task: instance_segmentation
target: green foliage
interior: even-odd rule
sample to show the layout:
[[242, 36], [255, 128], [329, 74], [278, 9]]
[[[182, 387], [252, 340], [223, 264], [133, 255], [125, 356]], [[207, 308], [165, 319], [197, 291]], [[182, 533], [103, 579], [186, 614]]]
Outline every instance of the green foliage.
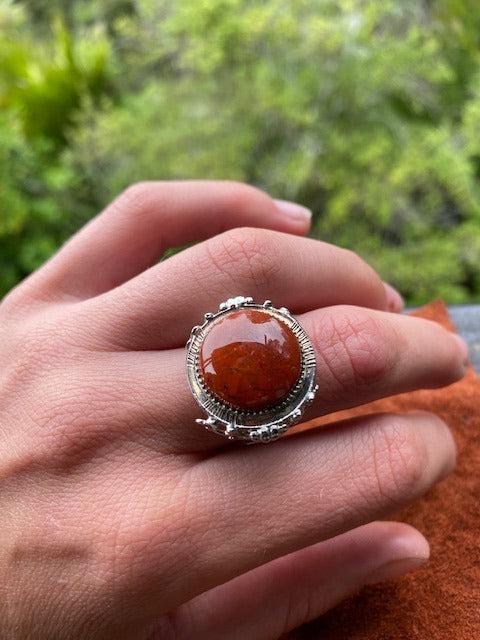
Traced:
[[69, 226], [62, 213], [62, 192], [69, 184], [68, 170], [62, 167], [45, 164], [41, 161], [49, 152], [45, 142], [33, 144], [28, 143], [14, 121], [0, 118], [0, 272], [1, 276], [0, 289], [4, 293], [46, 260], [58, 246], [68, 233]]
[[102, 29], [93, 30], [75, 39], [65, 26], [59, 15], [55, 16], [51, 25], [48, 41], [36, 41], [28, 31], [23, 34], [18, 12], [13, 14], [16, 20], [4, 21], [0, 43], [0, 106], [16, 113], [28, 140], [43, 138], [58, 144], [66, 143], [65, 135], [72, 122], [72, 115], [80, 107], [83, 96], [97, 98], [112, 89], [110, 78], [111, 72], [108, 66], [110, 55], [110, 44]]
[[[230, 178], [256, 184], [278, 197], [296, 199], [315, 210], [313, 235], [358, 251], [415, 305], [438, 295], [453, 303], [478, 299], [480, 247], [480, 5], [473, 0], [383, 0], [296, 0], [286, 5], [283, 0], [174, 0], [39, 1], [0, 2], [0, 109], [7, 115], [0, 126], [0, 203], [9, 205], [0, 212], [0, 285], [3, 292], [58, 244], [76, 226], [93, 215], [122, 189], [135, 180], [162, 178]], [[33, 197], [28, 187], [33, 175], [41, 197]]]

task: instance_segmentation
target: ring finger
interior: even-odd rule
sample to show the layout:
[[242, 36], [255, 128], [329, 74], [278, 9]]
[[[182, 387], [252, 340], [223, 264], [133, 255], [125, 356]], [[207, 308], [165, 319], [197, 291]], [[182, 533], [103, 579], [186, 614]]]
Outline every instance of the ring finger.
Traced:
[[[306, 418], [324, 415], [366, 403], [384, 397], [421, 388], [435, 388], [451, 384], [465, 373], [466, 349], [455, 335], [432, 321], [357, 307], [337, 306], [303, 314], [299, 320], [311, 338], [316, 355], [318, 392]], [[194, 419], [203, 413], [193, 400], [187, 386], [183, 350], [178, 350], [176, 358], [172, 358], [171, 365], [176, 374], [170, 373], [162, 379], [166, 386], [163, 397], [176, 397], [178, 419], [168, 420], [164, 415], [161, 422], [169, 433], [170, 441], [183, 448], [187, 441], [191, 446], [195, 439], [200, 447], [219, 446], [218, 438], [209, 437], [195, 425]], [[155, 393], [147, 396], [152, 400], [151, 415], [155, 415], [164, 404]], [[141, 360], [153, 362], [156, 353], [138, 354]], [[151, 389], [155, 388], [155, 380], [147, 375], [150, 385]]]
[[[340, 306], [322, 309], [302, 315], [299, 319], [311, 337], [316, 354], [318, 392], [309, 417], [323, 415], [398, 393], [423, 387], [435, 387], [450, 384], [463, 375], [465, 354], [455, 335], [427, 320], [356, 307]], [[70, 371], [68, 379], [72, 381], [72, 393], [78, 394], [78, 386], [86, 388], [84, 395], [95, 393], [97, 405], [100, 398], [103, 405], [101, 422], [97, 417], [94, 425], [90, 428], [88, 412], [83, 411], [75, 423], [77, 430], [81, 422], [82, 439], [98, 441], [100, 429], [110, 438], [115, 434], [128, 445], [133, 440], [157, 450], [173, 452], [197, 452], [226, 445], [225, 439], [207, 432], [195, 424], [195, 419], [203, 414], [189, 392], [185, 372], [185, 350], [179, 349], [159, 352], [96, 353], [76, 369], [79, 379], [73, 379]], [[41, 395], [57, 387], [46, 379], [46, 390], [38, 389]]]

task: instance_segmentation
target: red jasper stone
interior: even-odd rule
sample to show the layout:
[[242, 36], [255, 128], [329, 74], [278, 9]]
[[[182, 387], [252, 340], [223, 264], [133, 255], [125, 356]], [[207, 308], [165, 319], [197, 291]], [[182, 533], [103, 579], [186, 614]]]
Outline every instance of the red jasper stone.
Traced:
[[215, 324], [205, 336], [199, 355], [200, 372], [209, 391], [219, 399], [241, 410], [259, 410], [276, 404], [286, 397], [295, 385], [301, 373], [301, 351], [296, 336], [285, 323], [262, 310], [243, 309], [226, 315]]

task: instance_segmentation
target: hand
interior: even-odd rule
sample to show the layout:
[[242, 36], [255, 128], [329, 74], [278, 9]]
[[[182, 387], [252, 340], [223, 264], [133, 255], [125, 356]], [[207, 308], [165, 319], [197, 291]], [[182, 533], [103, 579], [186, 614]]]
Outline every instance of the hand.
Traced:
[[[174, 182], [142, 184], [131, 188], [73, 238], [52, 260], [8, 295], [0, 308], [0, 508], [2, 515], [2, 543], [0, 551], [0, 637], [5, 640], [25, 639], [270, 639], [318, 615], [364, 584], [408, 571], [428, 559], [428, 545], [419, 532], [401, 523], [374, 521], [419, 496], [454, 467], [454, 441], [445, 425], [431, 414], [374, 415], [283, 439], [269, 445], [236, 446], [194, 424], [200, 413], [187, 387], [184, 346], [191, 327], [230, 296], [242, 294], [290, 308], [310, 336], [317, 354], [319, 392], [311, 415], [325, 414], [399, 392], [450, 384], [464, 374], [466, 351], [458, 339], [434, 323], [389, 312], [400, 306], [398, 296], [355, 254], [302, 236], [308, 229], [309, 221], [301, 209], [273, 200], [254, 188], [232, 183]], [[156, 265], [166, 248], [204, 239], [204, 241]]]

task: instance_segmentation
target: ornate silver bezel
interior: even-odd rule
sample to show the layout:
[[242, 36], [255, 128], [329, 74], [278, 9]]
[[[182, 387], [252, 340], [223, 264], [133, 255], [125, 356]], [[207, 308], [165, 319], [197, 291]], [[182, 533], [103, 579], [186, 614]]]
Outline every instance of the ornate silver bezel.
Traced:
[[[263, 305], [255, 304], [252, 298], [239, 296], [220, 303], [219, 310], [215, 313], [205, 313], [203, 325], [193, 327], [187, 345], [187, 379], [194, 398], [207, 414], [207, 419], [200, 418], [195, 421], [213, 432], [227, 437], [232, 440], [241, 440], [249, 442], [267, 442], [277, 439], [292, 425], [299, 422], [308, 404], [313, 401], [318, 387], [315, 383], [316, 369], [314, 349], [307, 334], [295, 318], [285, 307], [276, 309], [268, 299]], [[299, 343], [302, 356], [301, 373], [295, 386], [286, 398], [279, 403], [260, 411], [243, 411], [219, 400], [206, 387], [199, 369], [199, 354], [203, 340], [212, 327], [223, 317], [240, 308], [259, 309], [271, 315], [287, 325], [295, 335]]]

